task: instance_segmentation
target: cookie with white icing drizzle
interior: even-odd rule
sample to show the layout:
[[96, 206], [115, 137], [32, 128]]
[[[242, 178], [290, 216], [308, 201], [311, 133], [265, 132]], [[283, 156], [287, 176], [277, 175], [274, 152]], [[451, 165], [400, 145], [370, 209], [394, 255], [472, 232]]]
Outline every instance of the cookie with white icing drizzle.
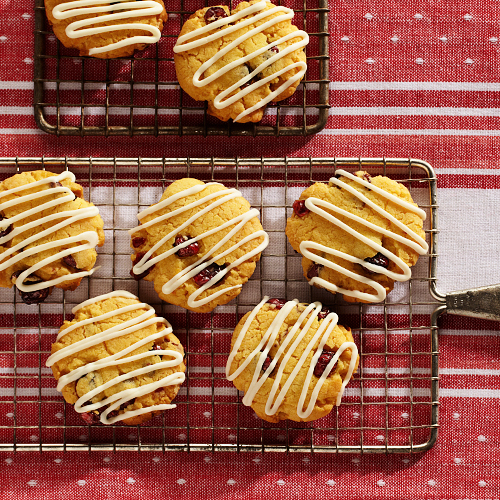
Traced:
[[294, 13], [292, 9], [275, 5], [264, 0], [253, 0], [249, 2], [241, 2], [231, 13], [227, 6], [214, 6], [199, 10], [186, 21], [174, 48], [174, 59], [178, 80], [182, 88], [194, 99], [208, 101], [208, 113], [224, 121], [231, 119], [238, 122], [256, 122], [261, 120], [267, 103], [282, 101], [293, 94], [304, 76], [307, 68], [304, 50], [309, 38], [307, 33], [298, 29], [291, 23]]
[[304, 275], [312, 285], [327, 289], [333, 293], [342, 293], [346, 301], [377, 302], [384, 300], [396, 281], [408, 281], [411, 276], [411, 266], [415, 265], [419, 257], [428, 251], [423, 225], [426, 215], [413, 201], [407, 188], [402, 184], [383, 176], [372, 177], [366, 172], [358, 172], [354, 175], [343, 170], [337, 170], [336, 176], [331, 178], [329, 184], [317, 183], [307, 188], [293, 204], [293, 213], [287, 222], [286, 233], [293, 248], [303, 256], [302, 263]]
[[97, 255], [94, 247], [103, 245], [104, 241], [103, 222], [96, 207], [83, 199], [83, 188], [75, 182], [75, 175], [68, 171], [58, 174], [45, 171], [31, 171], [14, 175], [0, 183], [0, 287], [11, 287], [15, 284], [24, 302], [31, 304], [42, 302], [49, 294], [53, 286], [66, 290], [74, 290], [84, 277], [92, 274]]
[[55, 34], [65, 47], [78, 49], [81, 56], [89, 56], [106, 59], [133, 55], [135, 50], [142, 50], [149, 44], [155, 43], [160, 40], [163, 23], [168, 19], [163, 0], [119, 0], [115, 1], [107, 0], [45, 0], [46, 14]]
[[73, 308], [74, 319], [63, 323], [46, 364], [51, 368], [58, 383], [57, 388], [88, 424], [100, 421], [105, 424], [120, 422], [130, 425], [137, 425], [150, 419], [164, 410], [175, 408], [172, 402], [185, 378], [184, 350], [167, 320], [156, 316], [154, 309], [127, 291], [115, 291], [86, 301]]
[[287, 301], [265, 297], [260, 303], [240, 320], [233, 334], [231, 345], [231, 353], [226, 364], [226, 377], [234, 383], [237, 389], [245, 393], [243, 403], [253, 409], [260, 418], [274, 423], [287, 419], [297, 421], [312, 421], [327, 415], [335, 405], [339, 406], [345, 387], [358, 367], [358, 351], [350, 330], [338, 324], [338, 316], [320, 303], [302, 304], [297, 300]]
[[140, 225], [130, 231], [131, 245], [135, 252], [132, 256], [133, 265], [131, 273], [134, 278], [153, 281], [155, 289], [162, 300], [198, 312], [209, 312], [218, 305], [227, 303], [239, 294], [243, 285], [253, 273], [261, 253], [266, 247], [269, 240], [259, 221], [259, 211], [252, 208], [236, 188], [229, 189], [220, 183], [212, 182], [206, 184], [194, 178], [185, 178], [174, 182], [165, 191], [160, 201], [138, 214]]

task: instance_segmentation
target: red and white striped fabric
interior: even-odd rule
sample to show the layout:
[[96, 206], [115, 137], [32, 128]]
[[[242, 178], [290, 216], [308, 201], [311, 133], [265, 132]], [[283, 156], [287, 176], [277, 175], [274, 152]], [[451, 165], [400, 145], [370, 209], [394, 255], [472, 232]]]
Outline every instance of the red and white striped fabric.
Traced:
[[[0, 0], [0, 156], [114, 156], [128, 157], [243, 156], [319, 156], [412, 157], [424, 159], [434, 166], [439, 178], [439, 221], [440, 235], [438, 287], [443, 292], [500, 282], [498, 261], [500, 206], [499, 140], [500, 136], [500, 4], [494, 1], [410, 0], [330, 2], [330, 114], [327, 126], [320, 134], [305, 138], [179, 137], [57, 138], [38, 131], [33, 118], [33, 2]], [[500, 411], [499, 323], [450, 316], [442, 318], [440, 341], [440, 429], [437, 445], [426, 454], [385, 456], [363, 455], [204, 454], [102, 453], [22, 453], [1, 455], [1, 498], [23, 499], [62, 498], [219, 498], [339, 498], [356, 499], [393, 498], [488, 499], [500, 497], [499, 443], [497, 417]]]

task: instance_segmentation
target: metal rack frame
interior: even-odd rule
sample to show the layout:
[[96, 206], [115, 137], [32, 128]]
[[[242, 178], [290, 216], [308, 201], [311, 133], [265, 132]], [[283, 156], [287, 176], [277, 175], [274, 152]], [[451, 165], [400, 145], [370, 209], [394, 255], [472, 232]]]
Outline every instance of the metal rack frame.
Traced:
[[[65, 49], [57, 39], [55, 50], [47, 37], [54, 37], [45, 15], [44, 0], [35, 0], [34, 106], [35, 119], [38, 126], [45, 132], [60, 135], [99, 135], [103, 136], [120, 135], [204, 135], [285, 136], [300, 135], [305, 136], [318, 132], [327, 124], [329, 104], [328, 0], [303, 0], [302, 7], [293, 9], [302, 17], [301, 28], [307, 32], [307, 22], [318, 28], [308, 32], [312, 42], [306, 48], [309, 67], [299, 90], [301, 102], [286, 100], [271, 107], [277, 115], [261, 123], [238, 124], [231, 121], [226, 123], [208, 116], [206, 103], [194, 101], [180, 89], [177, 81], [169, 81], [162, 79], [162, 69], [165, 64], [173, 65], [173, 55], [160, 52], [159, 44], [136, 55], [118, 60], [131, 65], [124, 79], [116, 80], [110, 67], [116, 60], [97, 60], [93, 58], [78, 56], [75, 50]], [[170, 16], [180, 17], [182, 23], [191, 13], [183, 7], [188, 0], [177, 0], [166, 7]], [[154, 78], [143, 81], [133, 67], [149, 63], [154, 64]], [[64, 68], [68, 60], [81, 67], [79, 78], [67, 76]], [[137, 94], [148, 89], [154, 94], [148, 97], [149, 105], [135, 104]], [[105, 90], [94, 103], [87, 95], [88, 89], [98, 86]], [[121, 87], [128, 89], [121, 97], [128, 102], [115, 103], [111, 94]], [[169, 33], [169, 19], [162, 35], [163, 39], [176, 39], [177, 33]], [[63, 115], [65, 110], [72, 110], [77, 117], [70, 124]], [[162, 114], [178, 114], [175, 120], [167, 124], [163, 122]], [[297, 123], [293, 125], [284, 124], [287, 113], [297, 117]], [[104, 69], [96, 76], [90, 68], [95, 64], [100, 64]], [[61, 97], [62, 89], [71, 87], [76, 92]], [[170, 101], [165, 105], [162, 95], [167, 91]], [[127, 116], [126, 122], [114, 123], [119, 117]], [[236, 2], [232, 0], [224, 0], [231, 9]], [[94, 123], [98, 115], [103, 115], [99, 124]], [[206, 0], [197, 9], [209, 5]], [[199, 119], [193, 119], [194, 114], [198, 114]], [[317, 15], [319, 20], [312, 20]]]
[[[436, 442], [438, 426], [438, 317], [441, 310], [428, 292], [436, 284], [437, 213], [436, 178], [431, 165], [414, 159], [312, 158], [241, 159], [195, 158], [0, 158], [0, 178], [6, 178], [20, 171], [42, 169], [58, 172], [69, 168], [85, 188], [86, 199], [93, 200], [103, 213], [107, 242], [99, 254], [104, 273], [84, 280], [75, 292], [54, 291], [44, 304], [29, 307], [22, 304], [13, 290], [0, 289], [0, 365], [7, 368], [0, 369], [0, 451], [82, 451], [99, 450], [303, 452], [346, 453], [417, 453], [428, 449]], [[391, 295], [381, 304], [350, 304], [325, 291], [308, 286], [294, 265], [301, 260], [288, 245], [282, 229], [272, 226], [269, 214], [280, 220], [290, 214], [294, 196], [313, 181], [326, 181], [336, 168], [384, 174], [404, 182], [413, 194], [421, 195], [420, 205], [428, 214], [426, 230], [430, 245], [429, 255], [421, 256], [411, 281], [397, 284], [405, 299], [392, 301]], [[149, 188], [160, 194], [170, 181], [186, 176], [219, 181], [256, 194], [254, 205], [260, 209], [264, 226], [274, 244], [263, 254], [255, 274], [238, 298], [206, 315], [192, 313], [151, 298], [151, 283], [134, 281], [121, 270], [130, 250], [120, 248], [121, 236], [126, 234], [121, 214], [155, 202], [142, 199]], [[123, 425], [87, 426], [55, 390], [55, 382], [44, 364], [56, 331], [75, 303], [94, 295], [93, 286], [102, 283], [113, 289], [128, 289], [149, 302], [179, 330], [187, 353], [188, 374], [183, 395], [176, 397], [177, 413], [165, 413], [145, 425], [131, 428]], [[289, 299], [301, 290], [300, 300], [333, 303], [344, 324], [350, 325], [360, 350], [360, 368], [350, 384], [341, 406], [334, 408], [330, 415], [312, 423], [286, 422], [271, 424], [253, 418], [253, 412], [241, 403], [242, 395], [227, 382], [220, 367], [227, 357], [231, 332], [236, 321], [254, 306], [244, 296], [246, 288], [254, 287], [259, 296], [265, 295], [269, 286], [281, 287]], [[278, 193], [284, 203], [266, 203], [266, 188]], [[277, 275], [269, 271], [274, 262], [283, 262], [284, 274]], [[101, 187], [107, 189], [105, 198], [95, 199]], [[136, 194], [137, 202], [125, 198], [122, 193]], [[403, 359], [402, 368], [392, 368], [399, 358]], [[402, 339], [401, 347], [395, 346], [394, 339]], [[379, 368], [369, 368], [374, 360]], [[232, 321], [223, 320], [228, 313]]]

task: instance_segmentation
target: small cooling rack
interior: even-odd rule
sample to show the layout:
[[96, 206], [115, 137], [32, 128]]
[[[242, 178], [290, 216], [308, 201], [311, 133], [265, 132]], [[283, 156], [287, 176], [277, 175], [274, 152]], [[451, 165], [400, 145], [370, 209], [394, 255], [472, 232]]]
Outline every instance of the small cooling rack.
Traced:
[[[0, 451], [49, 450], [262, 451], [352, 453], [417, 452], [430, 448], [436, 440], [438, 423], [438, 340], [436, 304], [442, 303], [432, 297], [436, 276], [436, 180], [432, 168], [425, 162], [409, 159], [174, 159], [0, 158], [0, 180], [24, 170], [46, 169], [57, 173], [69, 168], [85, 189], [85, 196], [98, 206], [105, 223], [106, 244], [99, 250], [98, 263], [101, 267], [74, 292], [55, 291], [39, 306], [24, 305], [13, 290], [0, 289]], [[140, 427], [87, 425], [55, 389], [56, 383], [45, 363], [61, 323], [70, 317], [72, 307], [82, 301], [112, 290], [127, 289], [151, 304], [172, 323], [174, 331], [186, 348], [188, 372], [186, 381], [175, 401], [178, 406]], [[352, 172], [363, 168], [373, 175], [381, 173], [406, 184], [415, 200], [427, 213], [425, 229], [430, 246], [430, 254], [421, 256], [409, 282], [398, 283], [382, 304], [351, 304], [323, 290], [310, 287], [302, 275], [301, 258], [288, 244], [283, 230], [294, 200], [313, 181], [327, 181], [338, 167]], [[192, 313], [160, 301], [150, 282], [136, 282], [130, 278], [130, 242], [127, 229], [135, 227], [137, 211], [157, 201], [170, 181], [187, 176], [223, 182], [227, 187], [237, 187], [253, 206], [260, 209], [264, 228], [269, 232], [270, 242], [253, 275], [236, 300], [207, 314]], [[326, 417], [311, 423], [282, 422], [276, 425], [259, 420], [241, 401], [242, 396], [225, 377], [224, 368], [228, 355], [232, 331], [237, 321], [266, 295], [331, 304], [340, 317], [340, 323], [351, 327], [360, 353], [360, 368], [347, 387], [343, 402]]]
[[[173, 0], [167, 3], [169, 18], [165, 25], [161, 40], [131, 57], [107, 60], [79, 56], [75, 49], [66, 49], [55, 37], [46, 17], [43, 0], [35, 0], [34, 110], [36, 123], [44, 132], [60, 135], [234, 135], [257, 136], [309, 135], [318, 132], [327, 124], [329, 104], [328, 0], [291, 0], [275, 2], [295, 10], [294, 24], [308, 33], [310, 38], [306, 51], [308, 68], [302, 83], [291, 97], [280, 103], [268, 106], [262, 121], [255, 124], [224, 123], [208, 115], [206, 103], [195, 101], [180, 89], [175, 73], [172, 50], [184, 21], [196, 10], [209, 4], [200, 0]], [[218, 4], [227, 4], [231, 9], [239, 2], [226, 0]]]

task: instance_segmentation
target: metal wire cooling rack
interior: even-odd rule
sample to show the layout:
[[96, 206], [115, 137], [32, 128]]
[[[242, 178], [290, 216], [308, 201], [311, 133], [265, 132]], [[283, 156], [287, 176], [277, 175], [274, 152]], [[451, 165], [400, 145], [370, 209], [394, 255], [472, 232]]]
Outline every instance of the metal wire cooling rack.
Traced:
[[[281, 103], [269, 106], [262, 121], [257, 124], [224, 123], [208, 115], [206, 103], [195, 101], [180, 89], [175, 74], [172, 49], [182, 25], [193, 11], [213, 3], [206, 0], [171, 0], [167, 6], [169, 19], [165, 25], [161, 41], [130, 57], [111, 60], [104, 60], [78, 56], [77, 50], [64, 48], [54, 36], [45, 15], [44, 0], [35, 0], [34, 105], [36, 123], [45, 132], [61, 135], [227, 135], [308, 135], [318, 132], [326, 125], [329, 105], [328, 0], [285, 0], [277, 2], [295, 10], [294, 24], [310, 34], [310, 42], [306, 49], [308, 68], [304, 79], [294, 95]], [[231, 7], [239, 2], [231, 0], [218, 1]]]
[[[74, 292], [54, 291], [43, 304], [32, 306], [23, 305], [13, 290], [0, 289], [0, 451], [25, 450], [135, 450], [331, 452], [335, 453], [420, 452], [432, 446], [437, 437], [438, 395], [438, 348], [436, 303], [428, 291], [436, 285], [436, 180], [431, 167], [423, 161], [407, 159], [138, 159], [0, 158], [0, 180], [24, 170], [45, 169], [56, 173], [69, 168], [85, 188], [85, 196], [98, 206], [105, 223], [106, 244], [99, 251], [98, 264], [102, 267]], [[188, 377], [176, 400], [177, 407], [141, 427], [86, 425], [55, 389], [56, 384], [45, 362], [60, 324], [70, 316], [73, 305], [111, 289], [127, 289], [149, 303], [170, 320], [187, 353]], [[301, 274], [300, 256], [287, 244], [284, 227], [294, 201], [312, 181], [327, 181], [339, 167], [353, 171], [361, 169], [390, 176], [405, 183], [420, 206], [428, 213], [425, 228], [431, 249], [428, 255], [421, 256], [410, 281], [398, 284], [382, 304], [349, 304], [323, 290], [310, 287]], [[149, 282], [137, 283], [130, 278], [130, 250], [127, 229], [135, 226], [137, 210], [156, 202], [169, 182], [187, 176], [223, 182], [227, 186], [236, 186], [254, 207], [260, 208], [264, 228], [270, 233], [270, 243], [250, 280], [236, 300], [208, 314], [193, 313], [161, 302]], [[225, 378], [224, 369], [234, 326], [265, 294], [304, 301], [319, 300], [334, 307], [342, 324], [350, 326], [360, 351], [360, 367], [347, 389], [342, 402], [329, 416], [312, 423], [284, 422], [272, 425], [255, 417], [253, 411], [241, 403], [242, 396]]]

